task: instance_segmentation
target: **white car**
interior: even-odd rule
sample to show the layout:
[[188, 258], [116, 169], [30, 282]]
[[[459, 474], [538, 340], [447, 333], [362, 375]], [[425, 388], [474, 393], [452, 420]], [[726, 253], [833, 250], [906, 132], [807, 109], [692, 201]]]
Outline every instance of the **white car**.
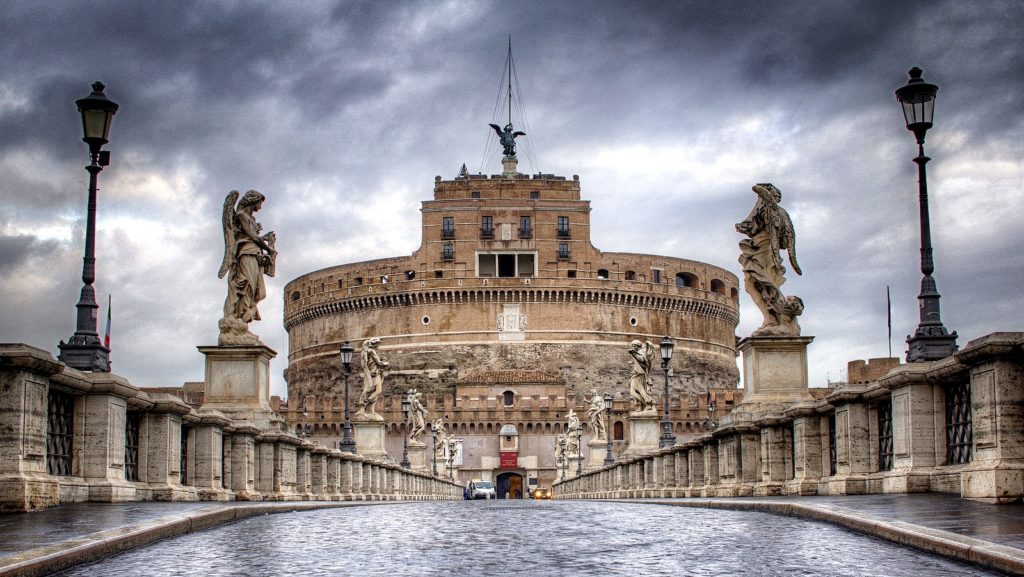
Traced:
[[472, 481], [468, 489], [468, 494], [470, 499], [496, 499], [496, 490], [494, 484], [488, 481]]

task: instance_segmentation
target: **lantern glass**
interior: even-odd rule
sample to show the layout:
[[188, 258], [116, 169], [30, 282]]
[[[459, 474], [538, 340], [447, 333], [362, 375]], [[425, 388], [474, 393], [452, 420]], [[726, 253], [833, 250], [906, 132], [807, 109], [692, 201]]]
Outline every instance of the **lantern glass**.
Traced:
[[106, 97], [104, 93], [105, 86], [101, 82], [97, 82], [92, 85], [93, 91], [88, 97], [77, 100], [76, 104], [82, 117], [84, 141], [91, 144], [102, 144], [107, 142], [112, 118], [118, 109], [118, 105]]
[[934, 105], [938, 87], [936, 85], [925, 82], [922, 77], [923, 71], [916, 67], [909, 71], [910, 79], [906, 85], [896, 90], [896, 96], [901, 105], [907, 128], [918, 134], [919, 138], [923, 138], [924, 131], [931, 128], [933, 121]]
[[665, 336], [662, 341], [660, 345], [661, 356], [664, 361], [669, 361], [672, 357], [674, 345], [671, 339], [667, 336]]
[[605, 409], [611, 410], [613, 401], [613, 396], [609, 393], [605, 393], [603, 398], [604, 404]]
[[340, 351], [341, 360], [342, 364], [347, 366], [351, 364], [354, 350], [350, 345], [349, 341], [345, 341]]

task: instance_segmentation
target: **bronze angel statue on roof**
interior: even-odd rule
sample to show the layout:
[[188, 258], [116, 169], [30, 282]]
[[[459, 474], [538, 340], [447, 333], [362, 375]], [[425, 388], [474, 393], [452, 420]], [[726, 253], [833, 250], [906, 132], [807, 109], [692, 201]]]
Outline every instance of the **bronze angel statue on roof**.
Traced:
[[255, 219], [254, 215], [262, 206], [265, 196], [257, 191], [249, 190], [239, 199], [239, 191], [233, 190], [225, 198], [222, 215], [225, 248], [223, 260], [217, 278], [228, 278], [228, 288], [224, 306], [224, 316], [220, 322], [219, 345], [252, 345], [261, 344], [258, 338], [247, 329], [251, 321], [260, 319], [257, 304], [267, 296], [264, 275], [274, 277], [276, 264], [276, 235], [272, 232], [261, 234], [262, 226]]
[[745, 288], [764, 316], [764, 323], [752, 336], [775, 335], [799, 336], [800, 328], [796, 318], [803, 312], [803, 302], [798, 296], [784, 296], [780, 289], [785, 280], [786, 271], [781, 254], [782, 249], [787, 251], [789, 263], [796, 274], [802, 274], [796, 257], [795, 234], [793, 224], [788, 214], [780, 205], [782, 198], [781, 191], [769, 183], [754, 184], [752, 189], [759, 197], [754, 207], [745, 220], [736, 224], [736, 230], [750, 238], [739, 241], [741, 253], [739, 260], [745, 276]]
[[497, 134], [504, 150], [504, 156], [509, 157], [515, 157], [515, 138], [526, 135], [526, 133], [521, 131], [513, 131], [513, 125], [510, 123], [505, 126], [504, 131], [497, 124], [489, 124]]

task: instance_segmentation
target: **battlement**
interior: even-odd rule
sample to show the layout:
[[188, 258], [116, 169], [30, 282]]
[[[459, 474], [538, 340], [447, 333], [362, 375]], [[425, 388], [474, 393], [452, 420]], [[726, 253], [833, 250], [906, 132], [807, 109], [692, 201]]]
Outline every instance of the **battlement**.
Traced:
[[874, 358], [866, 360], [856, 360], [848, 362], [847, 373], [847, 381], [850, 383], [868, 383], [876, 381], [884, 376], [893, 369], [900, 365], [900, 358], [888, 357], [890, 358]]

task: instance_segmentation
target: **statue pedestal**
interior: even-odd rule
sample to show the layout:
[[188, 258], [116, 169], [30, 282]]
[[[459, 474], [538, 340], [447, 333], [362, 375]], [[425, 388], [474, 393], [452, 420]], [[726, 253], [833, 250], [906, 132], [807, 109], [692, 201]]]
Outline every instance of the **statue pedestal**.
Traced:
[[660, 420], [658, 414], [651, 412], [644, 413], [631, 413], [628, 418], [630, 432], [627, 449], [622, 453], [622, 457], [633, 457], [653, 452], [659, 450], [660, 426]]
[[582, 455], [577, 457], [571, 457], [567, 459], [568, 464], [568, 468], [565, 472], [566, 478], [570, 479], [577, 476], [577, 471], [583, 471], [582, 464], [583, 459]]
[[280, 430], [284, 420], [271, 410], [269, 402], [269, 363], [276, 355], [275, 351], [263, 345], [249, 346], [201, 346], [196, 348], [205, 356], [204, 400], [201, 410], [218, 410], [231, 420], [242, 421], [263, 430], [271, 429]]
[[607, 454], [608, 442], [601, 440], [592, 440], [587, 443], [589, 450], [589, 457], [586, 469], [588, 471], [598, 469], [603, 467]]
[[419, 441], [409, 441], [407, 449], [409, 462], [412, 470], [420, 472], [426, 472], [430, 470], [430, 464], [426, 459], [426, 445]]
[[382, 421], [354, 421], [353, 425], [356, 444], [358, 454], [369, 459], [390, 464], [396, 461], [385, 451], [386, 424]]
[[504, 156], [502, 160], [503, 168], [503, 176], [508, 177], [514, 176], [519, 174], [517, 170], [517, 165], [518, 161], [516, 156]]
[[743, 355], [743, 372], [745, 389], [741, 405], [773, 403], [791, 403], [813, 400], [808, 391], [807, 346], [815, 337], [787, 336], [763, 336], [745, 338], [739, 342], [738, 347]]

